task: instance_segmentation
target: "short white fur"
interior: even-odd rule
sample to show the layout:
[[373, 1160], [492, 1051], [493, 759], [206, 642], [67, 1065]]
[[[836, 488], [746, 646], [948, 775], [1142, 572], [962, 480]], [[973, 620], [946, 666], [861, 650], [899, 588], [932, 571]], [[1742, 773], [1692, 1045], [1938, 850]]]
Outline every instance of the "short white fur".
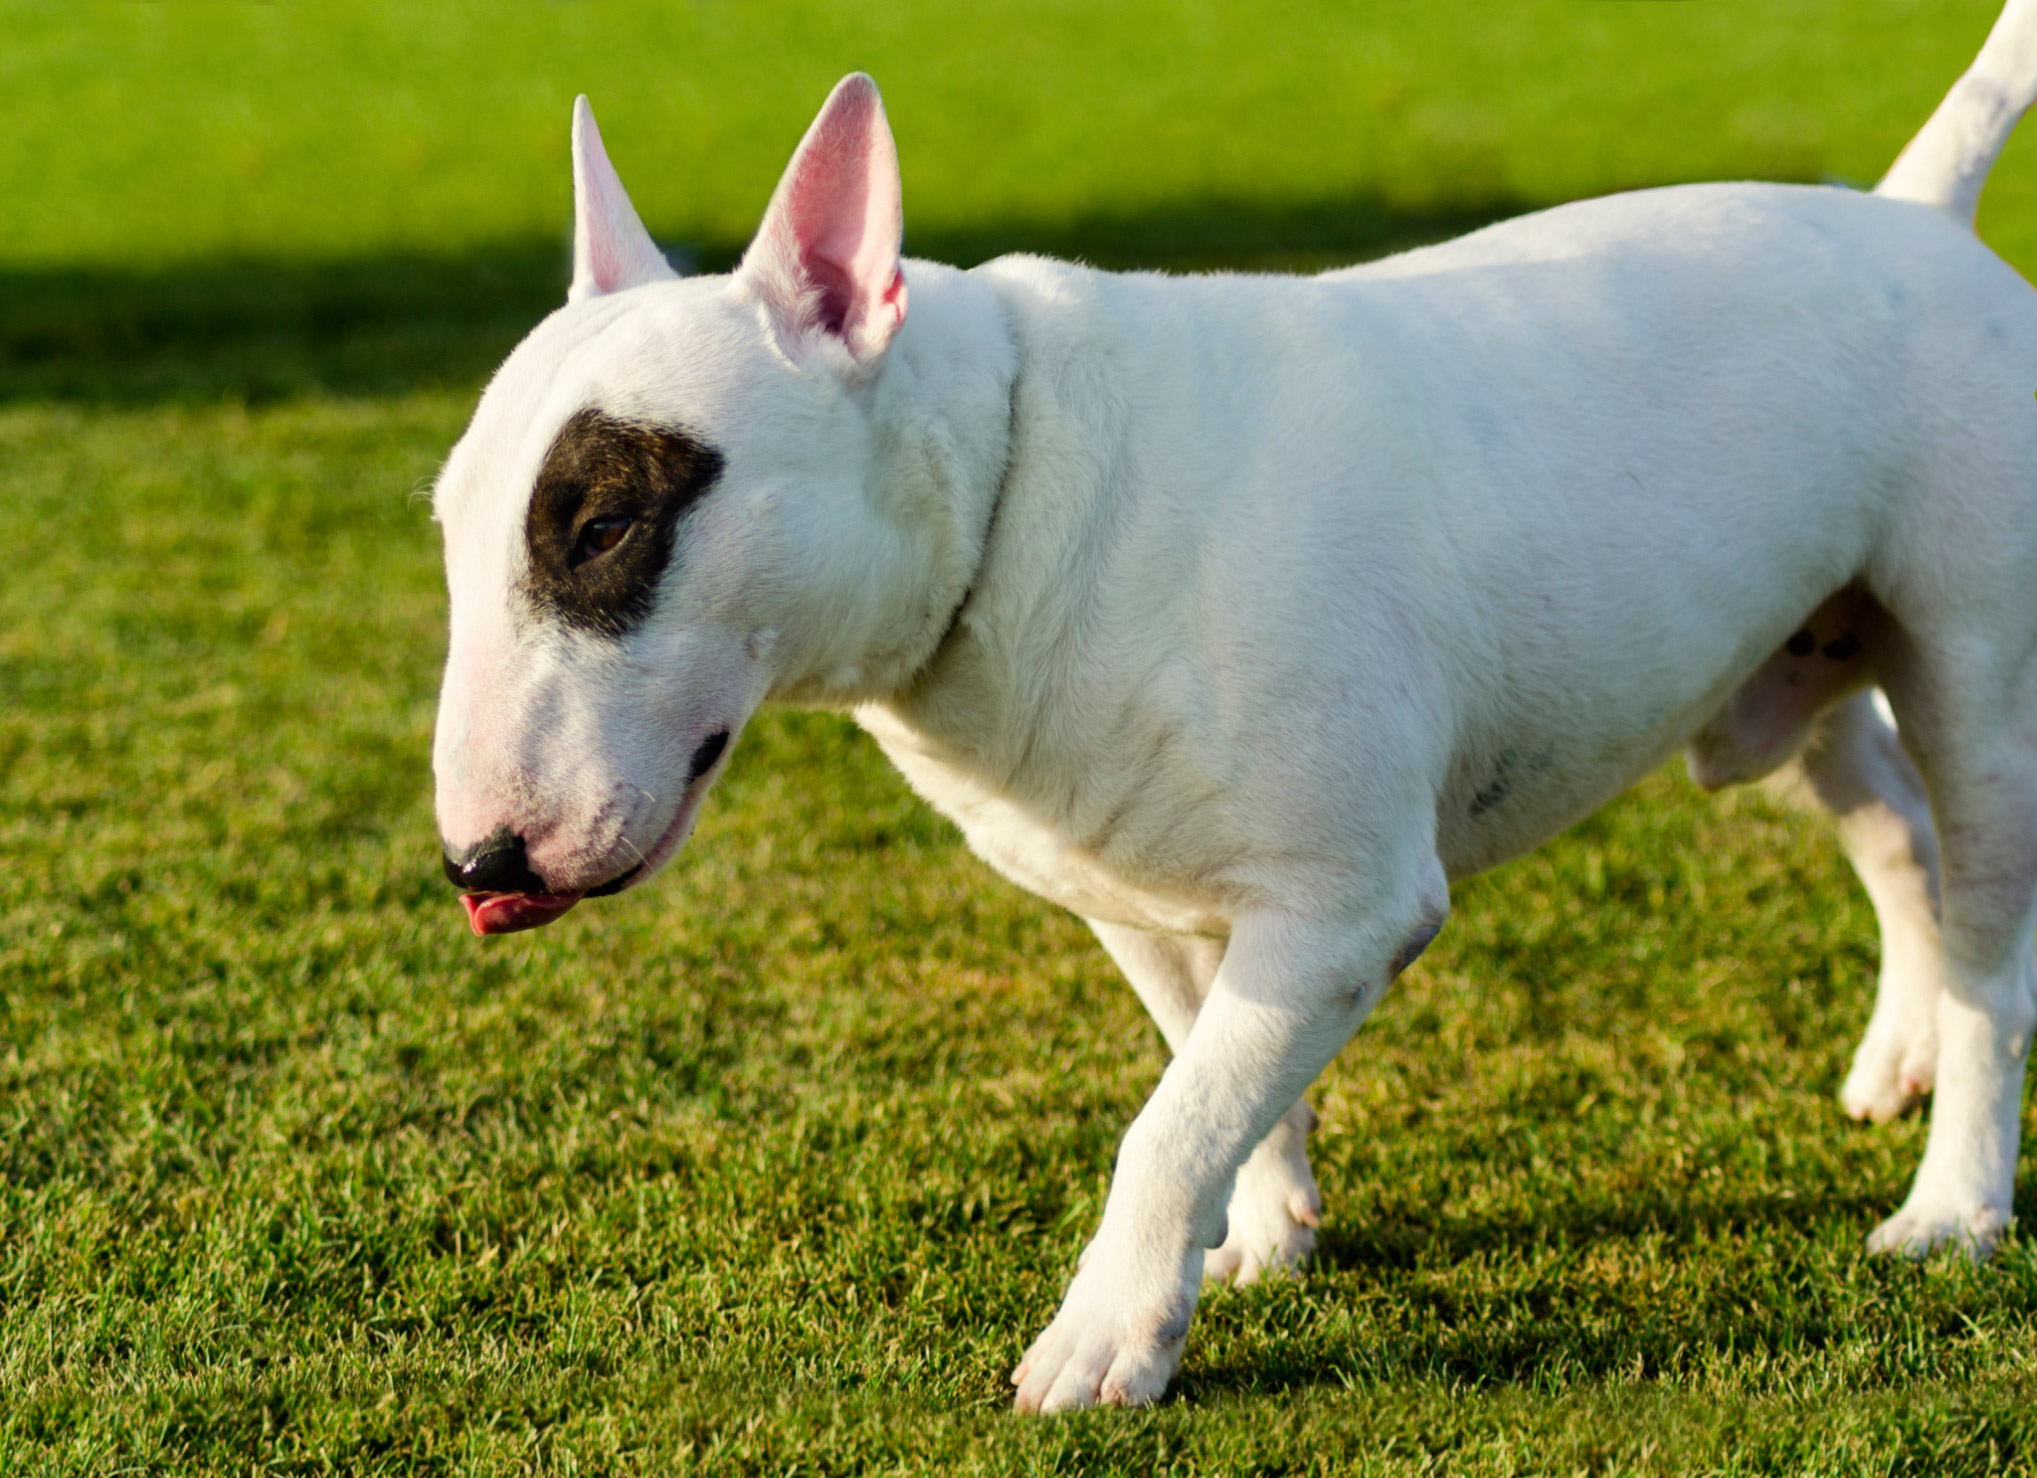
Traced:
[[[1126, 1137], [1101, 1224], [1057, 1314], [1013, 1375], [1024, 1410], [1153, 1401], [1178, 1368], [1202, 1279], [1292, 1268], [1310, 1253], [1321, 1203], [1306, 1157], [1307, 1089], [1447, 914], [1449, 882], [1532, 849], [1683, 746], [1704, 784], [1761, 779], [1832, 813], [1884, 927], [1881, 990], [1841, 1100], [1853, 1115], [1880, 1120], [1935, 1092], [1929, 1142], [1909, 1199], [1868, 1238], [1873, 1251], [1988, 1250], [2010, 1222], [2024, 1070], [2037, 1003], [2037, 295], [1965, 229], [1988, 169], [2037, 88], [2037, 0], [2011, 0], [1984, 51], [1875, 193], [1751, 184], [1678, 187], [1565, 206], [1366, 267], [1311, 278], [1122, 276], [1021, 256], [966, 271], [899, 257], [899, 168], [874, 85], [851, 77], [830, 97], [784, 177], [749, 256], [732, 276], [676, 279], [638, 223], [583, 101], [575, 112], [576, 260], [571, 298], [504, 363], [439, 480], [453, 623], [435, 758], [442, 831], [459, 847], [507, 827], [549, 889], [579, 892], [675, 852], [713, 775], [689, 782], [687, 756], [768, 698], [849, 709], [993, 867], [1086, 918], [1152, 1011], [1174, 1056]], [[619, 640], [560, 629], [522, 602], [523, 528], [537, 470], [564, 421], [585, 408], [687, 430], [726, 459], [721, 483], [686, 516], [649, 620]]]

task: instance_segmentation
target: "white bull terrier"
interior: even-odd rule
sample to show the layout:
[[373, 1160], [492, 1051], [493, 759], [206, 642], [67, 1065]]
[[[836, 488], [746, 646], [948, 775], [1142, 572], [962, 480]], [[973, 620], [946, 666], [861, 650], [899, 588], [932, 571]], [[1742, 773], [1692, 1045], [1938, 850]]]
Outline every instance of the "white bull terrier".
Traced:
[[1313, 277], [1116, 275], [1020, 255], [966, 270], [902, 258], [896, 151], [873, 83], [842, 81], [800, 144], [742, 264], [730, 275], [678, 279], [634, 215], [583, 98], [574, 113], [575, 260], [569, 297], [500, 368], [438, 481], [452, 620], [434, 763], [447, 864], [480, 934], [525, 928], [649, 878], [683, 843], [744, 722], [765, 699], [849, 710], [994, 868], [1086, 918], [1157, 1020], [1173, 1059], [1125, 1137], [1102, 1221], [1057, 1313], [1013, 1373], [1020, 1409], [1050, 1411], [1159, 1398], [1178, 1366], [1204, 1277], [1247, 1279], [1305, 1258], [1320, 1214], [1304, 1092], [1445, 921], [1450, 883], [1538, 846], [1684, 746], [1706, 787], [1780, 774], [1833, 812], [1884, 930], [1879, 998], [1841, 1099], [1855, 1117], [1885, 1119], [1936, 1086], [1928, 1145], [1908, 1200], [1867, 1239], [1871, 1251], [1988, 1250], [2010, 1223], [2025, 1060], [2037, 1014], [2037, 295], [1969, 231], [1982, 180], [2037, 86], [2037, 0], [2011, 0], [1982, 53], [1875, 192], [1759, 184], [1681, 186], [1568, 205], [1367, 266]]

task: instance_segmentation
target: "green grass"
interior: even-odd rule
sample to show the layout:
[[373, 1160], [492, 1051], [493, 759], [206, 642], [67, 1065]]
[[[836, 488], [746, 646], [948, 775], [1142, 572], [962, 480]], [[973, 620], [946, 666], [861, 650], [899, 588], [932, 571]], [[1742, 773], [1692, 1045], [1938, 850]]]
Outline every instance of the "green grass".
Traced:
[[[1003, 1375], [1052, 1308], [1100, 1206], [1117, 1138], [1162, 1068], [1159, 1039], [1080, 924], [994, 879], [839, 718], [773, 712], [751, 728], [689, 851], [655, 884], [533, 935], [476, 943], [436, 870], [427, 753], [445, 610], [424, 488], [491, 364], [561, 289], [566, 105], [585, 88], [660, 238], [726, 262], [825, 85], [851, 65], [877, 71], [899, 126], [916, 249], [966, 260], [1024, 244], [1114, 263], [1303, 265], [1375, 251], [1552, 199], [1653, 180], [1726, 175], [1871, 178], [1973, 52], [1989, 4], [1045, 7], [744, 7], [581, 3], [518, 7], [10, 5], [0, 17], [0, 550], [0, 1441], [0, 1473], [1917, 1473], [2028, 1471], [2037, 1431], [2037, 1243], [2014, 1237], [1987, 1269], [1867, 1261], [1859, 1237], [1902, 1196], [1925, 1125], [1851, 1126], [1831, 1099], [1873, 991], [1873, 915], [1823, 835], [1751, 794], [1706, 803], [1670, 771], [1533, 858], [1458, 890], [1451, 927], [1324, 1079], [1315, 1159], [1329, 1204], [1321, 1259], [1304, 1280], [1209, 1297], [1172, 1403], [1044, 1423], [1010, 1417]], [[2013, 261], [2037, 263], [2037, 173], [2020, 144], [1991, 190], [1983, 228]]]
[[[1296, 0], [1275, 14], [1231, 0], [1096, 5], [1079, 0], [980, 0], [966, 9], [920, 0], [883, 5], [573, 0], [508, 6], [453, 0], [423, 10], [359, 0], [296, 5], [112, 0], [9, 0], [0, 78], [9, 125], [0, 142], [11, 207], [0, 262], [109, 268], [244, 255], [332, 259], [395, 250], [457, 252], [559, 232], [568, 203], [566, 119], [575, 92], [592, 96], [619, 166], [660, 238], [725, 243], [746, 237], [805, 121], [840, 74], [860, 66], [884, 85], [906, 168], [909, 227], [944, 234], [1004, 221], [1038, 228], [1210, 201], [1305, 203], [1369, 199], [1400, 211], [1544, 201], [1674, 178], [1876, 176], [1975, 52], [1996, 8], [1990, 0], [1884, 0], [1880, 3], [1625, 5], [1529, 0], [1494, 7], [1461, 0]], [[1994, 204], [2037, 197], [2037, 181], [2003, 181]]]

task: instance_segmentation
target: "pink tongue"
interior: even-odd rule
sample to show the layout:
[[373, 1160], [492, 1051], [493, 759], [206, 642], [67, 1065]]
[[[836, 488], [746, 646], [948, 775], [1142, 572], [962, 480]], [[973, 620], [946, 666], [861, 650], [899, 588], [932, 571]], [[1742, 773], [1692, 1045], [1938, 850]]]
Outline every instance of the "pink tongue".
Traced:
[[483, 936], [527, 930], [549, 923], [571, 909], [581, 898], [582, 894], [480, 894], [468, 893], [461, 896], [474, 934]]

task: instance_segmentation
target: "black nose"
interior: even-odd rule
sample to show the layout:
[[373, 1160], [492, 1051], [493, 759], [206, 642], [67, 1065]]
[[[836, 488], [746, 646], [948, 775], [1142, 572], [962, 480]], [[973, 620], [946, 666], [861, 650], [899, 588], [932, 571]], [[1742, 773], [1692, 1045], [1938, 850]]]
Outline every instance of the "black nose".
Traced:
[[443, 844], [444, 873], [456, 886], [468, 892], [543, 894], [547, 891], [544, 882], [530, 870], [523, 840], [504, 827], [462, 856], [449, 844]]

